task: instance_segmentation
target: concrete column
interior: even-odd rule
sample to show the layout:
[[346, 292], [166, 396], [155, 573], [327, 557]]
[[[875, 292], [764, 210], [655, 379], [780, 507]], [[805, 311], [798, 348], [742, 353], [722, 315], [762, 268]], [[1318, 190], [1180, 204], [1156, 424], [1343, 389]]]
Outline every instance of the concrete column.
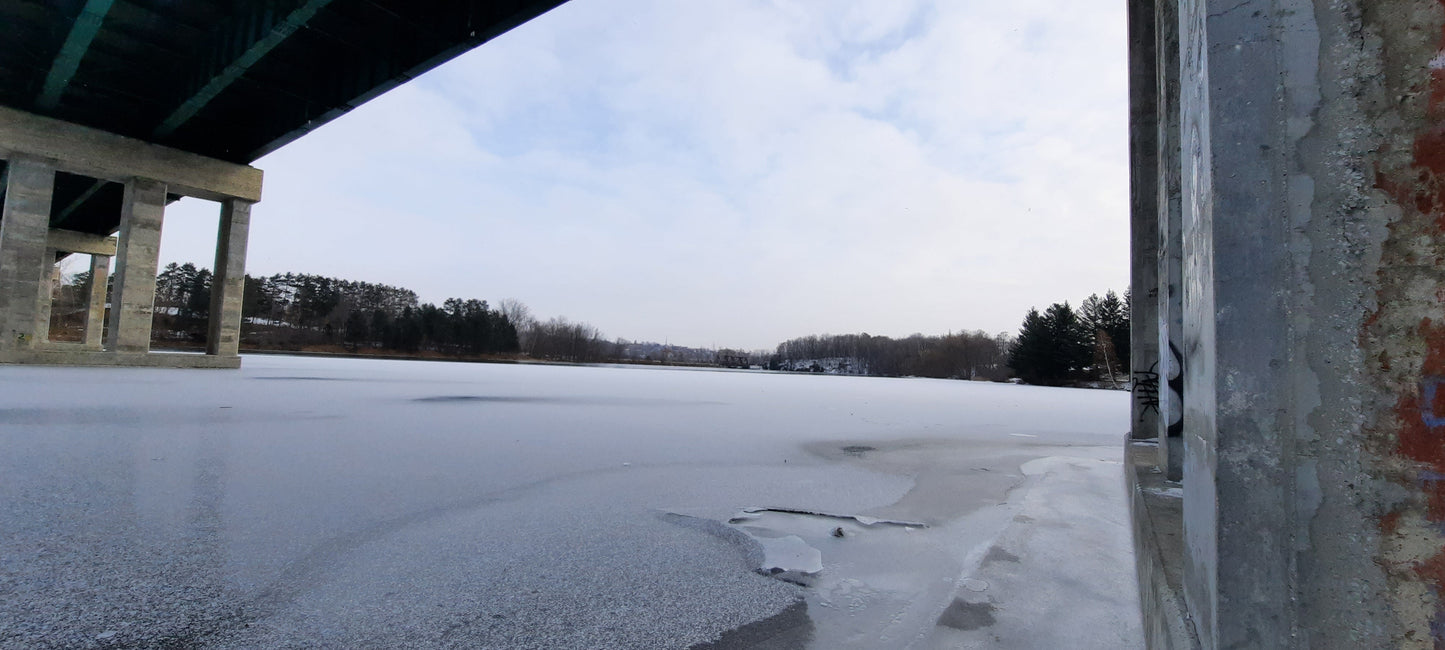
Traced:
[[0, 219], [0, 352], [31, 348], [48, 337], [48, 319], [44, 330], [37, 330], [41, 300], [48, 304], [48, 288], [47, 239], [55, 173], [53, 167], [22, 157], [8, 159], [3, 215]]
[[237, 356], [239, 349], [245, 270], [251, 203], [237, 199], [223, 201], [220, 221], [211, 292], [207, 345], [207, 354], [225, 356]]
[[36, 298], [36, 303], [34, 327], [35, 337], [32, 347], [42, 347], [49, 342], [49, 338], [53, 303], [53, 292], [58, 283], [59, 269], [55, 261], [59, 252], [53, 248], [47, 248], [43, 257], [41, 286]]
[[85, 327], [84, 345], [87, 349], [98, 350], [102, 349], [106, 304], [106, 292], [109, 275], [109, 268], [110, 256], [92, 255], [90, 271], [91, 281]]
[[1160, 355], [1159, 390], [1159, 465], [1170, 481], [1179, 481], [1182, 477], [1183, 447], [1183, 417], [1182, 406], [1183, 384], [1183, 327], [1182, 228], [1179, 93], [1179, 41], [1178, 0], [1156, 0], [1156, 9], [1158, 72], [1158, 202], [1157, 209], [1159, 241], [1158, 250], [1158, 348]]
[[[1204, 648], [1431, 648], [1445, 641], [1445, 392], [1445, 276], [1445, 131], [1445, 75], [1440, 74], [1441, 3], [1431, 0], [1372, 2], [1320, 0], [1179, 0], [1183, 336], [1183, 376], [1182, 584], [1189, 617]], [[1157, 630], [1161, 611], [1146, 604], [1146, 628]]]
[[112, 302], [112, 311], [108, 347], [113, 352], [149, 352], [161, 234], [166, 195], [166, 185], [158, 181], [137, 178], [125, 183]]
[[1131, 434], [1133, 438], [1155, 438], [1158, 434], [1161, 365], [1159, 359], [1157, 294], [1158, 290], [1158, 168], [1157, 77], [1155, 0], [1129, 0], [1128, 6], [1130, 107], [1130, 147], [1131, 169], [1130, 187], [1131, 261], [1131, 331], [1130, 360], [1133, 379], [1133, 404]]
[[1308, 93], [1320, 54], [1311, 3], [1285, 0], [1183, 0], [1180, 7], [1182, 135], [1182, 221], [1184, 248], [1183, 343], [1184, 361], [1184, 515], [1186, 597], [1204, 648], [1292, 648], [1300, 646], [1296, 560], [1304, 558], [1308, 535], [1298, 536], [1296, 490], [1318, 491], [1318, 481], [1300, 473], [1293, 451], [1304, 387], [1293, 380], [1302, 356], [1293, 348], [1300, 327], [1308, 328], [1309, 317], [1292, 314], [1307, 299], [1308, 285], [1292, 255], [1303, 249], [1292, 223], [1309, 221], [1311, 181], [1294, 169], [1306, 155], [1301, 141], [1315, 106]]

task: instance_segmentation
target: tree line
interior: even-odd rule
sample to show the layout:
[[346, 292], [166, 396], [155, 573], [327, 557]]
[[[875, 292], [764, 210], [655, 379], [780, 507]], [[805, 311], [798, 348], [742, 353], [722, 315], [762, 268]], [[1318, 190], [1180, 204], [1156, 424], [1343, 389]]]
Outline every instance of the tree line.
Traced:
[[[764, 367], [775, 370], [882, 376], [911, 376], [1002, 381], [1011, 377], [1031, 384], [1056, 386], [1129, 377], [1130, 293], [1091, 294], [1076, 310], [1067, 301], [1029, 310], [1016, 337], [973, 330], [932, 336], [917, 334], [897, 339], [866, 334], [812, 335], [786, 340], [771, 351], [714, 350], [607, 338], [594, 326], [560, 317], [540, 320], [520, 301], [505, 298], [495, 306], [474, 298], [450, 298], [439, 304], [421, 303], [413, 290], [386, 285], [291, 272], [244, 279], [242, 343], [250, 349], [301, 350], [319, 346], [341, 346], [348, 350], [455, 356], [517, 355], [567, 362], [623, 362]], [[158, 275], [152, 340], [164, 346], [204, 343], [209, 315], [212, 273], [202, 266], [170, 263]], [[52, 317], [63, 325], [81, 323], [90, 273], [82, 272], [63, 281], [54, 294]]]
[[[413, 354], [427, 352], [453, 356], [470, 356], [517, 353], [520, 349], [518, 331], [506, 314], [492, 308], [486, 301], [472, 298], [449, 298], [440, 305], [419, 302], [416, 292], [394, 286], [290, 272], [263, 277], [246, 276], [242, 307], [242, 339], [250, 348], [298, 350], [313, 346], [339, 345], [351, 351], [370, 350]], [[211, 271], [190, 263], [170, 263], [158, 274], [153, 340], [204, 342], [209, 314]]]
[[[1059, 386], [1128, 375], [1130, 294], [1111, 291], [1087, 297], [1076, 310], [1067, 301], [1027, 312], [1017, 337], [974, 330], [935, 336], [915, 334], [899, 339], [861, 334], [803, 336], [783, 342], [770, 354], [715, 351], [607, 338], [594, 326], [560, 317], [538, 320], [522, 302], [506, 298], [494, 309], [486, 300], [451, 298], [438, 305], [419, 302], [416, 292], [400, 287], [290, 272], [263, 277], [246, 276], [243, 304], [243, 339], [256, 348], [295, 349], [331, 344], [357, 350], [466, 356], [518, 354], [533, 358], [569, 362], [631, 362], [735, 365], [745, 355], [749, 364], [777, 370], [882, 376], [912, 376], [1000, 381], [1012, 377], [1031, 384]], [[202, 266], [171, 263], [157, 277], [155, 338], [159, 341], [204, 341], [209, 308], [211, 272]], [[81, 273], [72, 282], [78, 285], [88, 281]]]
[[1011, 378], [1030, 384], [1053, 386], [1078, 385], [1101, 381], [1129, 381], [1130, 295], [1127, 291], [1121, 296], [1112, 290], [1088, 296], [1076, 310], [1068, 302], [1054, 303], [1042, 312], [1035, 308], [1028, 311], [1016, 338], [1004, 333], [992, 335], [982, 331], [968, 331], [940, 336], [916, 334], [900, 339], [864, 334], [804, 336], [782, 342], [769, 359], [766, 366], [777, 370], [882, 376], [912, 376], [999, 381]]
[[1007, 365], [1020, 380], [1030, 384], [1056, 386], [1097, 379], [1116, 381], [1119, 375], [1128, 376], [1130, 364], [1130, 295], [1127, 290], [1122, 298], [1111, 289], [1102, 297], [1095, 294], [1084, 300], [1077, 311], [1066, 302], [1052, 304], [1042, 313], [1035, 308], [1027, 312], [1018, 335], [1009, 347]]
[[880, 376], [912, 376], [966, 379], [1001, 380], [1007, 378], [1006, 355], [1010, 338], [1005, 334], [991, 335], [981, 330], [937, 336], [916, 334], [900, 339], [866, 334], [816, 335], [794, 338], [779, 344], [769, 363], [770, 368], [785, 370]]

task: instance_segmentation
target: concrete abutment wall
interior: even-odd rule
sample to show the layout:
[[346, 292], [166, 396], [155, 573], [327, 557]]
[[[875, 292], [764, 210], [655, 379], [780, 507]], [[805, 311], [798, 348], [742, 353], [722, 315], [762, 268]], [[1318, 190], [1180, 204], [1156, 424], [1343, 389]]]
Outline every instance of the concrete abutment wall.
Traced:
[[[1440, 63], [1445, 9], [1437, 0], [1384, 1], [1268, 0], [1159, 0], [1130, 3], [1131, 17], [1157, 21], [1148, 43], [1131, 42], [1131, 69], [1150, 66], [1159, 81], [1148, 120], [1158, 131], [1155, 159], [1134, 158], [1134, 179], [1154, 173], [1154, 205], [1132, 204], [1159, 225], [1152, 242], [1134, 241], [1136, 251], [1152, 243], [1155, 267], [1142, 270], [1135, 256], [1135, 279], [1158, 283], [1155, 354], [1180, 363], [1177, 397], [1169, 384], [1175, 370], [1162, 362], [1158, 460], [1131, 470], [1145, 622], [1153, 647], [1445, 647], [1445, 415], [1445, 268], [1445, 64]], [[1177, 520], [1150, 512], [1170, 510], [1157, 496], [1180, 493]], [[1134, 129], [1142, 128], [1139, 94], [1132, 92]], [[1151, 495], [1144, 486], [1167, 481]], [[1167, 549], [1157, 540], [1180, 539]], [[1178, 574], [1177, 585], [1158, 578]]]

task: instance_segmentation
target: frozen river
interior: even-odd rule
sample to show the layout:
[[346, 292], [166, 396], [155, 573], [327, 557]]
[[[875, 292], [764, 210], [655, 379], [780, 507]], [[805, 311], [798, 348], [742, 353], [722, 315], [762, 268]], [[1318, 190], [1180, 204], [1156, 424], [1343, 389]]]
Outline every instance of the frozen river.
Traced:
[[1142, 644], [1121, 460], [1128, 417], [1127, 393], [919, 379], [889, 379], [639, 368], [498, 365], [248, 356], [241, 371], [0, 367], [0, 648], [426, 648], [1129, 648]]

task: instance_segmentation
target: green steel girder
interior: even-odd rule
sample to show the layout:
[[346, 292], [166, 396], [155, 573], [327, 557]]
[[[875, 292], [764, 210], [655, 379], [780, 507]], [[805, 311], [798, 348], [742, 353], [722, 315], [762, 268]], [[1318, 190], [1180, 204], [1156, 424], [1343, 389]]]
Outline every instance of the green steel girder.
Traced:
[[46, 110], [54, 109], [70, 83], [95, 36], [100, 30], [106, 15], [113, 4], [113, 0], [88, 0], [73, 24], [47, 75], [41, 92], [36, 101], [37, 107]]
[[[332, 0], [306, 0], [297, 6], [294, 2], [269, 2], [252, 8], [238, 16], [218, 30], [216, 45], [210, 67], [212, 71], [153, 131], [153, 137], [164, 138], [172, 134], [200, 111], [223, 91], [239, 79], [254, 65], [303, 26]], [[286, 5], [294, 7], [287, 12]]]

